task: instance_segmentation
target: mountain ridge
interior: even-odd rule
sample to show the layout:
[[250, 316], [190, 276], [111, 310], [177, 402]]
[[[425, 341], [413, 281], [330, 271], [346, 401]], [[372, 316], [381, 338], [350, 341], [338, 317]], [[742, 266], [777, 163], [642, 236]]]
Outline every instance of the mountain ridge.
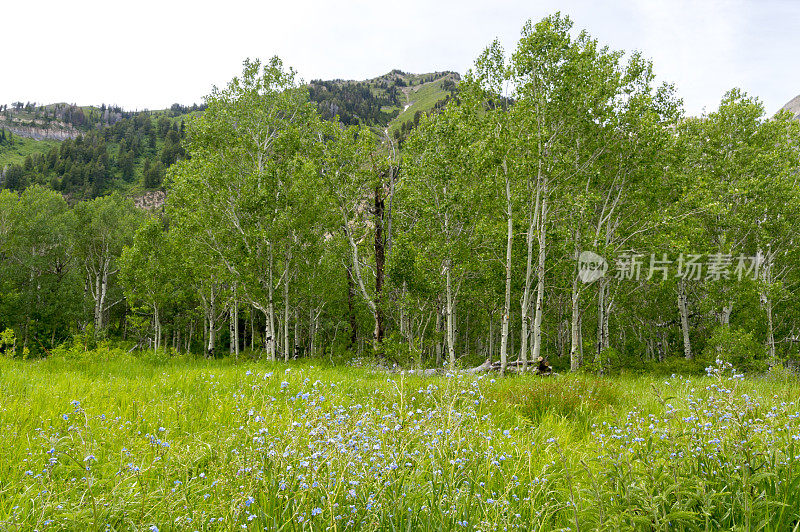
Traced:
[[[183, 156], [182, 145], [185, 121], [204, 110], [205, 106], [173, 104], [169, 109], [126, 111], [118, 106], [79, 106], [62, 102], [44, 105], [16, 102], [10, 105], [0, 105], [0, 188], [19, 190], [37, 184], [56, 190], [72, 200], [88, 199], [113, 192], [149, 198], [143, 203], [157, 205], [160, 199], [146, 195], [162, 189], [162, 181], [168, 167]], [[357, 124], [367, 126], [380, 135], [390, 134], [399, 147], [424, 113], [435, 112], [455, 96], [461, 75], [451, 70], [418, 74], [394, 69], [382, 75], [365, 80], [313, 80], [307, 84], [310, 99], [316, 106], [323, 119], [338, 120], [347, 125]]]

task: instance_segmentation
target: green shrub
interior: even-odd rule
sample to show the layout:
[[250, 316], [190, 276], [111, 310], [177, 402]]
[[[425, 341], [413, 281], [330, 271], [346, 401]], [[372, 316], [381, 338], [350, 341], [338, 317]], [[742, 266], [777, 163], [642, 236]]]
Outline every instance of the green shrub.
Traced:
[[421, 354], [418, 350], [410, 348], [408, 343], [397, 335], [394, 334], [383, 341], [383, 355], [390, 364], [396, 364], [402, 367], [410, 367], [420, 365], [422, 359]]
[[737, 370], [747, 372], [763, 372], [766, 368], [766, 354], [765, 347], [753, 338], [752, 333], [744, 330], [726, 325], [721, 325], [715, 328], [702, 353], [701, 361], [707, 365], [719, 360], [732, 364]]
[[645, 373], [655, 375], [701, 375], [705, 374], [705, 369], [708, 365], [708, 361], [704, 359], [698, 359], [688, 360], [682, 356], [676, 356], [667, 358], [662, 361], [647, 361], [643, 367]]
[[0, 333], [0, 354], [9, 357], [14, 357], [16, 354], [16, 339], [15, 334], [13, 329], [8, 328], [1, 332]]
[[502, 403], [513, 405], [520, 414], [532, 421], [539, 421], [546, 412], [568, 417], [596, 412], [610, 405], [616, 404], [619, 398], [619, 393], [611, 381], [602, 378], [592, 377], [568, 378], [548, 378], [536, 377], [532, 379], [509, 380], [501, 385], [486, 392], [487, 397], [495, 399]]

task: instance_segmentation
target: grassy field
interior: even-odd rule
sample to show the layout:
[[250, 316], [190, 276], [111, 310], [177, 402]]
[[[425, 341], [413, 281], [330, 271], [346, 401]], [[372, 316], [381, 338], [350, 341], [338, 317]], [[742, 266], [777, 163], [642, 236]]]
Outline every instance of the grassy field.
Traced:
[[665, 530], [797, 530], [800, 506], [798, 383], [792, 377], [744, 379], [724, 369], [702, 378], [600, 377], [568, 375], [549, 378], [448, 375], [426, 378], [351, 367], [329, 367], [315, 360], [287, 365], [255, 361], [206, 361], [100, 349], [76, 360], [0, 361], [0, 530]]
[[[0, 146], [0, 169], [10, 164], [22, 164], [27, 156], [39, 153], [47, 153], [52, 147], [61, 145], [59, 140], [38, 140], [22, 137], [18, 135], [13, 135], [11, 143], [6, 143]], [[8, 134], [8, 129], [5, 133]]]
[[409, 120], [413, 120], [414, 115], [417, 111], [428, 112], [440, 100], [445, 98], [448, 94], [442, 88], [442, 79], [424, 84], [411, 86], [407, 88], [407, 93], [401, 100], [400, 114], [389, 123], [388, 130], [392, 132], [400, 127], [402, 123]]

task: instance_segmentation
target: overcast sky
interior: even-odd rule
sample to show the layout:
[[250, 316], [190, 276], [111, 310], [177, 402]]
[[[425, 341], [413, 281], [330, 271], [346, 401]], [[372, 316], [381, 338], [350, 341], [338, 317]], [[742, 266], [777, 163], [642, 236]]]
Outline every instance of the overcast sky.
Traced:
[[161, 109], [175, 103], [200, 102], [214, 84], [222, 86], [240, 71], [243, 58], [279, 55], [305, 79], [366, 79], [396, 68], [418, 73], [447, 69], [465, 73], [481, 50], [497, 37], [509, 52], [515, 45], [522, 25], [529, 18], [535, 21], [557, 10], [569, 15], [578, 27], [615, 49], [640, 50], [653, 60], [659, 79], [675, 83], [689, 115], [714, 110], [725, 91], [735, 86], [761, 98], [770, 115], [800, 92], [800, 0], [622, 0], [432, 1], [404, 0], [400, 2], [282, 0], [278, 2], [233, 0], [215, 2], [158, 0], [128, 2], [50, 1], [4, 2], [0, 10], [0, 101], [72, 102], [82, 105], [114, 103], [128, 109]]

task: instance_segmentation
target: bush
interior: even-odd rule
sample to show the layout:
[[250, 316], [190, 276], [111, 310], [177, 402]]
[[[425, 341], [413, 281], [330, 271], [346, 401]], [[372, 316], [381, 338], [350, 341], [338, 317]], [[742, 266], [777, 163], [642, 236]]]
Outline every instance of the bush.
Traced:
[[491, 388], [486, 391], [486, 396], [499, 402], [512, 405], [523, 416], [534, 422], [540, 421], [544, 415], [549, 413], [573, 418], [602, 410], [607, 406], [616, 404], [619, 399], [619, 393], [612, 381], [603, 378], [591, 377], [567, 378], [537, 378], [531, 379], [522, 378], [518, 380], [512, 379], [502, 386]]
[[736, 369], [746, 372], [763, 372], [766, 368], [766, 352], [765, 347], [754, 339], [752, 333], [726, 325], [721, 325], [715, 328], [703, 351], [701, 360], [707, 365], [718, 360], [732, 364]]
[[682, 356], [676, 357], [669, 357], [660, 362], [655, 360], [651, 361], [647, 361], [644, 365], [644, 372], [648, 374], [659, 375], [701, 375], [705, 374], [705, 369], [708, 365], [708, 361], [704, 359], [700, 360], [696, 359], [692, 360], [688, 360]]
[[[8, 328], [1, 332], [0, 333], [0, 354], [10, 358], [18, 356], [15, 333], [12, 328]], [[30, 351], [27, 346], [23, 346], [21, 354], [23, 360], [28, 359], [30, 355]]]
[[8, 328], [1, 332], [0, 333], [0, 354], [9, 357], [14, 357], [16, 353], [16, 341], [15, 334], [13, 329]]
[[411, 367], [420, 364], [422, 359], [421, 354], [418, 350], [410, 348], [408, 343], [397, 335], [395, 334], [383, 340], [383, 354], [388, 362], [396, 364], [401, 367]]

